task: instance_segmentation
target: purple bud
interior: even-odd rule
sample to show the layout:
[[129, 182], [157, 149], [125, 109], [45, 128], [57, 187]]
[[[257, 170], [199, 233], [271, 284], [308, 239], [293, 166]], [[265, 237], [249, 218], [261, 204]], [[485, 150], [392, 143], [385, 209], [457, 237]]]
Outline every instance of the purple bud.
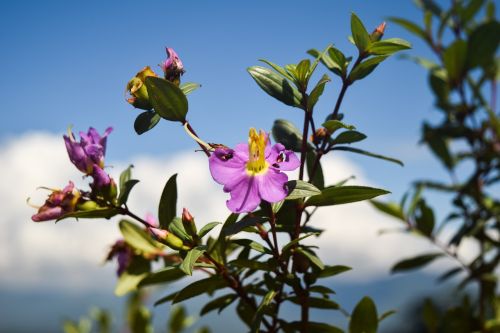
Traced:
[[165, 79], [174, 83], [178, 85], [180, 81], [180, 76], [184, 74], [184, 69], [183, 64], [176, 52], [171, 48], [166, 48], [167, 58], [165, 61], [160, 64], [160, 66], [164, 73]]
[[74, 187], [74, 183], [70, 181], [68, 185], [64, 189], [60, 190], [53, 190], [46, 200], [43, 206], [39, 208], [37, 213], [31, 217], [34, 222], [39, 222], [57, 219], [65, 215], [74, 211], [77, 203], [81, 196], [80, 192]]

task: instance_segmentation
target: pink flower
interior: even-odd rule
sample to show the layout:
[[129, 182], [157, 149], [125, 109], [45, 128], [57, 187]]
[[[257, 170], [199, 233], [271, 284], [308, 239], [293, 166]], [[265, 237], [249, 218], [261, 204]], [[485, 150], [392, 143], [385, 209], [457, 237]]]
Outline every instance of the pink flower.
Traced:
[[62, 217], [67, 214], [75, 211], [76, 206], [81, 196], [80, 192], [74, 187], [74, 183], [70, 181], [68, 185], [61, 190], [53, 190], [46, 200], [43, 206], [39, 207], [38, 212], [31, 217], [34, 222], [40, 222], [57, 219]]
[[166, 48], [167, 59], [160, 64], [160, 68], [161, 67], [164, 73], [165, 79], [178, 84], [180, 77], [184, 72], [183, 64], [176, 52], [171, 48]]
[[259, 205], [262, 200], [272, 203], [283, 200], [287, 195], [286, 183], [288, 179], [287, 175], [280, 171], [290, 171], [295, 169], [300, 165], [300, 161], [294, 153], [278, 143], [271, 147], [268, 135], [262, 131], [258, 133], [253, 127], [249, 133], [249, 139], [248, 144], [238, 144], [235, 149], [225, 148], [217, 148], [209, 160], [210, 172], [215, 181], [224, 186], [223, 190], [230, 193], [231, 197], [227, 202], [227, 207], [233, 212], [237, 213], [253, 211]]

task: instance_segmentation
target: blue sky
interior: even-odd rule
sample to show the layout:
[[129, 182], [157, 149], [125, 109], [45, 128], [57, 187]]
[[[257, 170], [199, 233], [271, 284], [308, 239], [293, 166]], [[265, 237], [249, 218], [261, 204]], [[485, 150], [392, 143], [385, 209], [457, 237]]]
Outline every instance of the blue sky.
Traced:
[[[198, 133], [207, 141], [232, 145], [246, 140], [249, 126], [269, 130], [275, 118], [287, 118], [299, 126], [302, 120], [301, 112], [280, 103], [262, 92], [245, 70], [248, 66], [259, 64], [258, 59], [264, 58], [279, 64], [295, 63], [309, 57], [305, 52], [310, 48], [323, 48], [331, 42], [347, 54], [355, 55], [357, 49], [348, 42], [350, 13], [354, 11], [371, 31], [388, 16], [399, 16], [420, 22], [421, 14], [409, 0], [399, 1], [339, 0], [277, 1], [19, 1], [3, 2], [0, 17], [1, 68], [0, 93], [2, 101], [2, 120], [0, 124], [0, 142], [5, 145], [30, 132], [47, 132], [61, 135], [71, 123], [77, 131], [92, 126], [102, 130], [111, 125], [115, 130], [108, 143], [108, 159], [126, 163], [133, 156], [161, 156], [197, 148], [179, 125], [163, 121], [151, 132], [138, 137], [133, 130], [133, 120], [140, 113], [124, 101], [125, 84], [142, 67], [149, 65], [160, 73], [158, 65], [165, 57], [165, 46], [173, 47], [181, 57], [187, 71], [182, 80], [200, 83], [202, 87], [189, 96], [190, 109], [188, 118]], [[369, 137], [357, 147], [403, 159], [405, 168], [378, 160], [344, 154], [374, 183], [393, 192], [392, 198], [397, 201], [413, 180], [426, 176], [440, 177], [445, 175], [438, 163], [432, 159], [425, 148], [417, 148], [422, 119], [437, 119], [424, 70], [407, 61], [393, 57], [385, 62], [368, 78], [352, 86], [347, 93], [342, 110], [346, 115], [345, 122], [353, 124]], [[340, 87], [339, 79], [330, 74], [333, 79], [316, 109], [316, 124], [331, 111]], [[401, 37], [410, 41], [414, 47], [409, 54], [430, 56], [426, 46], [398, 27], [389, 23], [385, 37]], [[327, 70], [320, 67], [316, 75], [317, 80]]]
[[[207, 141], [231, 144], [244, 141], [249, 127], [270, 129], [275, 118], [289, 118], [299, 126], [302, 119], [300, 111], [281, 104], [261, 91], [246, 72], [247, 67], [257, 64], [261, 57], [280, 64], [295, 63], [309, 56], [304, 52], [310, 48], [322, 48], [332, 42], [347, 54], [355, 55], [355, 49], [348, 41], [350, 12], [358, 13], [370, 31], [388, 16], [401, 16], [420, 21], [422, 16], [410, 1], [272, 1], [189, 1], [145, 1], [140, 3], [129, 1], [43, 2], [23, 0], [4, 4], [1, 15], [2, 71], [5, 79], [0, 82], [4, 120], [0, 125], [0, 138], [8, 138], [27, 131], [40, 130], [62, 133], [70, 123], [78, 130], [92, 125], [102, 130], [110, 124], [115, 128], [109, 151], [111, 158], [126, 159], [129, 155], [184, 150], [194, 147], [179, 125], [163, 122], [150, 133], [137, 137], [131, 126], [138, 112], [124, 102], [124, 88], [128, 80], [146, 64], [160, 71], [157, 66], [165, 57], [164, 46], [172, 46], [180, 55], [187, 70], [184, 80], [201, 83], [203, 87], [191, 95], [189, 118], [195, 128]], [[413, 64], [394, 57], [381, 65], [372, 76], [348, 89], [343, 109], [347, 121], [369, 136], [359, 147], [399, 157], [407, 163], [406, 168], [354, 156], [355, 160], [366, 165], [371, 177], [401, 194], [416, 174], [428, 175], [428, 166], [435, 168], [435, 164], [422, 163], [425, 151], [416, 149], [421, 119], [435, 116], [426, 82], [425, 72]], [[332, 108], [339, 89], [339, 81], [334, 78], [317, 108], [317, 123], [321, 121]], [[404, 37], [414, 44], [413, 53], [424, 55], [428, 52], [423, 45], [397, 26], [389, 24], [386, 37]]]

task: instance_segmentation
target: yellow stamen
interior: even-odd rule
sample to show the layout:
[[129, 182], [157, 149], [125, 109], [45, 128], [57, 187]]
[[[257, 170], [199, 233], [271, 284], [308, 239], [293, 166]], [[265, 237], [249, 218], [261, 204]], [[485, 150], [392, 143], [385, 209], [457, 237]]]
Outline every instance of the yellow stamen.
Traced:
[[248, 143], [249, 151], [249, 160], [246, 165], [247, 172], [251, 175], [255, 175], [265, 173], [269, 167], [268, 163], [265, 159], [265, 150], [267, 142], [267, 136], [265, 132], [261, 131], [257, 132], [254, 128], [251, 128], [249, 132], [249, 139]]

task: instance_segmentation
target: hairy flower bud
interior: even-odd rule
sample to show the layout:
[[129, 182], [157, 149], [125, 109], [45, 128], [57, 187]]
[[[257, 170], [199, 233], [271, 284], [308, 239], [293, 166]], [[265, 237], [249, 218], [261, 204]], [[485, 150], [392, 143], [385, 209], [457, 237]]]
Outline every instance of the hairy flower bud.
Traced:
[[127, 102], [134, 106], [136, 108], [146, 110], [151, 110], [153, 107], [149, 101], [149, 97], [146, 85], [145, 84], [145, 79], [150, 76], [157, 77], [157, 75], [148, 65], [136, 74], [136, 76], [129, 81], [126, 87], [126, 91], [128, 95]]
[[181, 84], [180, 83], [180, 78], [185, 71], [184, 70], [183, 64], [176, 52], [171, 48], [166, 48], [167, 58], [165, 61], [160, 64], [160, 66], [163, 70], [165, 79], [177, 85]]
[[183, 208], [182, 217], [182, 221], [185, 231], [194, 238], [196, 239], [197, 235], [197, 230], [193, 216], [190, 213], [187, 208]]
[[382, 22], [379, 26], [377, 26], [375, 30], [371, 33], [370, 38], [372, 42], [379, 41], [382, 37], [384, 33], [386, 26], [386, 22]]

